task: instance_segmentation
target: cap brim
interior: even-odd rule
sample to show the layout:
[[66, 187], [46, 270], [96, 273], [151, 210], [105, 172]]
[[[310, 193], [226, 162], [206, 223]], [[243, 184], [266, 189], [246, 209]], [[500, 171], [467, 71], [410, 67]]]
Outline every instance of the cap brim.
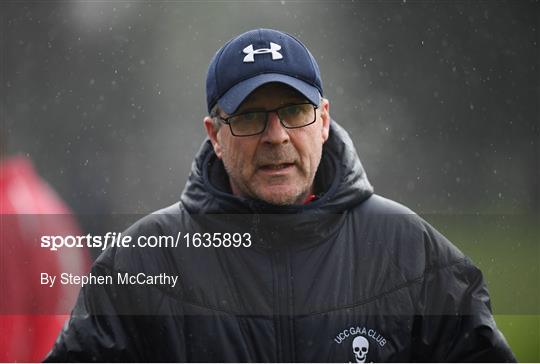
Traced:
[[261, 86], [268, 83], [276, 82], [285, 84], [293, 88], [299, 92], [315, 105], [318, 105], [320, 100], [320, 94], [317, 88], [299, 79], [287, 75], [272, 73], [261, 74], [241, 82], [237, 84], [230, 89], [218, 100], [218, 104], [221, 109], [228, 114], [233, 114], [244, 100], [250, 94], [256, 89]]

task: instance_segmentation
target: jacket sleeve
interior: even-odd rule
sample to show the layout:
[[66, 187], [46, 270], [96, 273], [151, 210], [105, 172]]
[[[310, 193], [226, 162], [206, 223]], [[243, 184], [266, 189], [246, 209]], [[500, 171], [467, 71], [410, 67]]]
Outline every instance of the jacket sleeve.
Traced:
[[481, 271], [476, 267], [440, 234], [432, 229], [428, 237], [429, 250], [444, 258], [431, 261], [427, 266], [420, 289], [417, 310], [418, 314], [415, 318], [413, 330], [415, 361], [446, 362], [516, 362], [515, 358], [502, 333], [498, 330], [492, 314], [489, 295]]
[[[69, 319], [65, 324], [52, 349], [44, 360], [46, 362], [82, 362], [109, 361], [138, 361], [135, 343], [135, 338], [129, 332], [127, 316], [117, 315], [116, 301], [121, 293], [117, 291], [115, 285], [100, 285], [86, 285], [81, 289], [75, 306]], [[90, 273], [96, 276], [104, 276], [111, 275], [111, 271], [96, 263]]]
[[[90, 274], [99, 277], [112, 277], [109, 284], [90, 284], [83, 286], [70, 317], [45, 360], [47, 362], [146, 362], [187, 361], [184, 331], [184, 314], [183, 307], [176, 296], [154, 284], [143, 285], [123, 283], [118, 277], [125, 274], [136, 275], [140, 273], [147, 275], [157, 275], [165, 270], [167, 260], [163, 249], [110, 247], [101, 254], [93, 265]], [[149, 215], [133, 225], [123, 235], [128, 236], [153, 235], [161, 233], [155, 222], [157, 216]]]

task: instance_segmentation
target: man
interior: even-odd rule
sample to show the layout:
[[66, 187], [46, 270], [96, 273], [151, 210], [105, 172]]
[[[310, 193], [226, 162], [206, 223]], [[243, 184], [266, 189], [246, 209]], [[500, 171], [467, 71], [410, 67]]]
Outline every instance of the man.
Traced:
[[96, 262], [91, 273], [98, 275], [131, 274], [179, 276], [180, 283], [91, 285], [84, 287], [69, 322], [47, 360], [121, 361], [351, 362], [396, 361], [515, 361], [514, 356], [492, 318], [488, 294], [479, 270], [448, 241], [414, 213], [400, 205], [374, 194], [349, 136], [330, 116], [329, 100], [325, 99], [317, 62], [302, 43], [290, 35], [274, 30], [256, 29], [236, 37], [217, 52], [210, 65], [207, 78], [207, 103], [209, 115], [203, 120], [208, 136], [196, 157], [180, 202], [140, 220], [125, 233], [136, 239], [152, 236], [178, 236], [182, 242], [174, 247], [109, 248]]

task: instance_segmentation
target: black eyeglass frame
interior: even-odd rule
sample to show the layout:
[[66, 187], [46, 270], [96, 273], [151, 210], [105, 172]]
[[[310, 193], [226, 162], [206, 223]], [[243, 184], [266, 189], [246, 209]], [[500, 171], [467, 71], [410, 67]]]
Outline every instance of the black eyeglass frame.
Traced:
[[[250, 111], [242, 113], [232, 115], [226, 118], [221, 117], [218, 113], [213, 116], [219, 118], [221, 122], [228, 125], [230, 129], [232, 135], [238, 137], [245, 137], [257, 135], [264, 133], [267, 127], [269, 118], [268, 117], [271, 112], [276, 112], [281, 125], [287, 129], [297, 129], [305, 127], [310, 125], [314, 123], [317, 119], [317, 110], [319, 106], [314, 104], [310, 102], [299, 103], [286, 105], [275, 109], [269, 110]], [[235, 134], [231, 125], [230, 119], [240, 116], [252, 113], [260, 113], [265, 112], [265, 123], [264, 127], [260, 132], [252, 134], [240, 135]], [[298, 106], [300, 105], [311, 105], [314, 109], [314, 120], [304, 125], [292, 127], [285, 125], [278, 111], [292, 106]]]

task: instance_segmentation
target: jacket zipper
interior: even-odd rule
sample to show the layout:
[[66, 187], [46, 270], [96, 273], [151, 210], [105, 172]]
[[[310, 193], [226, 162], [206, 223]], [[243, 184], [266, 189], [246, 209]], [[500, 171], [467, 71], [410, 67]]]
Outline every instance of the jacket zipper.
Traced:
[[274, 324], [276, 328], [277, 362], [294, 362], [294, 344], [293, 325], [292, 288], [290, 278], [291, 280], [290, 255], [288, 250], [278, 250], [273, 254], [275, 271], [276, 293], [275, 301], [276, 303], [274, 318]]

